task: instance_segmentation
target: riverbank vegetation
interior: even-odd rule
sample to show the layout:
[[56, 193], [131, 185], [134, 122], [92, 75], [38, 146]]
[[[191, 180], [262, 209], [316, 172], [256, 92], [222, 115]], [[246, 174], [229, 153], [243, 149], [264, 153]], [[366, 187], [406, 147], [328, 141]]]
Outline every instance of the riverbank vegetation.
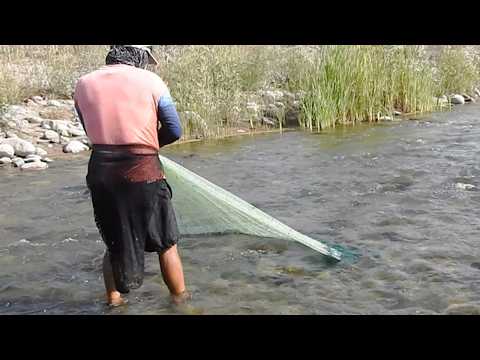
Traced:
[[[440, 109], [439, 97], [456, 93], [473, 95], [480, 81], [480, 56], [476, 46], [439, 46], [430, 48], [423, 46], [221, 46], [155, 46], [160, 63], [155, 70], [167, 83], [182, 115], [186, 138], [203, 138], [224, 136], [239, 128], [279, 127], [286, 125], [286, 114], [294, 115], [297, 125], [315, 131], [328, 127], [353, 124], [364, 121], [373, 122], [397, 112], [408, 113], [428, 112]], [[71, 98], [75, 82], [78, 77], [102, 65], [108, 46], [57, 46], [0, 46], [0, 104], [16, 104], [36, 95], [54, 98]], [[280, 102], [275, 96], [275, 92], [282, 92]], [[270, 96], [273, 92], [273, 101], [266, 101]]]

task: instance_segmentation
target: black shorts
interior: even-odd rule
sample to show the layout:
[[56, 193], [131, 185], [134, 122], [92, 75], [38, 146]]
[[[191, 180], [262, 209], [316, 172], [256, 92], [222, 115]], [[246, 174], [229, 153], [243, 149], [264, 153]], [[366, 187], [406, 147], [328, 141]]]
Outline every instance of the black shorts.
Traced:
[[[146, 159], [145, 155], [113, 154], [107, 155], [94, 152], [90, 160], [87, 178], [87, 184], [90, 189], [94, 213], [95, 221], [109, 254], [117, 290], [122, 293], [128, 293], [130, 289], [137, 289], [143, 284], [144, 268], [144, 252], [162, 252], [177, 244], [180, 236], [172, 203], [172, 191], [166, 179], [156, 179], [152, 181], [130, 181], [125, 178], [126, 169], [133, 169], [138, 174], [145, 163], [154, 162], [161, 163], [157, 156]], [[152, 163], [147, 168], [151, 174]]]

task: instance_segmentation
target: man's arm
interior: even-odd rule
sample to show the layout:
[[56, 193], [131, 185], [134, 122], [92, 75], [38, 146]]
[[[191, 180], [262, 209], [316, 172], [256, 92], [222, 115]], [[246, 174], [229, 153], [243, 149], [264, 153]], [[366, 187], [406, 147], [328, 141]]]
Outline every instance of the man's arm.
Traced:
[[161, 127], [158, 133], [159, 143], [160, 147], [170, 144], [180, 139], [182, 135], [182, 130], [179, 116], [172, 98], [168, 92], [160, 98], [158, 105], [158, 119], [161, 124]]

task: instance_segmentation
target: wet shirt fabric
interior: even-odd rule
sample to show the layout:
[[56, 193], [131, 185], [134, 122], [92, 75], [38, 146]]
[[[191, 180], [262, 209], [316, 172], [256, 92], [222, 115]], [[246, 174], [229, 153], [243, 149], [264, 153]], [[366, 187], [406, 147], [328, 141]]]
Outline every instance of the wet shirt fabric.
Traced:
[[77, 111], [89, 139], [94, 146], [88, 166], [87, 183], [91, 196], [96, 224], [109, 253], [116, 287], [119, 292], [126, 293], [141, 286], [144, 278], [144, 260], [145, 252], [163, 252], [178, 242], [179, 234], [177, 223], [172, 203], [172, 191], [166, 180], [158, 152], [160, 148], [177, 140], [181, 135], [180, 121], [173, 101], [167, 87], [159, 77], [151, 72], [126, 65], [108, 65], [82, 77], [77, 84], [74, 98]]
[[[181, 128], [179, 118], [173, 101], [167, 87], [160, 77], [149, 71], [122, 64], [105, 66], [93, 72], [82, 77], [77, 83], [74, 98], [76, 108], [83, 126], [92, 144], [115, 145], [144, 145], [156, 150], [178, 139], [181, 135]], [[159, 122], [161, 126], [159, 131]]]

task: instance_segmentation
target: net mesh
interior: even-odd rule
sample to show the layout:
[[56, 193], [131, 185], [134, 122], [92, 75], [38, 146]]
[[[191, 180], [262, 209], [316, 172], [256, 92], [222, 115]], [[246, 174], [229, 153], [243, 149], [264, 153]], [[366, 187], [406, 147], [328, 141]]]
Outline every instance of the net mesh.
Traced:
[[173, 201], [174, 206], [177, 210], [177, 219], [179, 228], [182, 235], [198, 235], [236, 233], [260, 237], [281, 239], [295, 241], [317, 251], [326, 256], [338, 260], [342, 259], [340, 251], [298, 232], [238, 197], [183, 167], [177, 163], [163, 156], [159, 156], [167, 178], [174, 192]]

